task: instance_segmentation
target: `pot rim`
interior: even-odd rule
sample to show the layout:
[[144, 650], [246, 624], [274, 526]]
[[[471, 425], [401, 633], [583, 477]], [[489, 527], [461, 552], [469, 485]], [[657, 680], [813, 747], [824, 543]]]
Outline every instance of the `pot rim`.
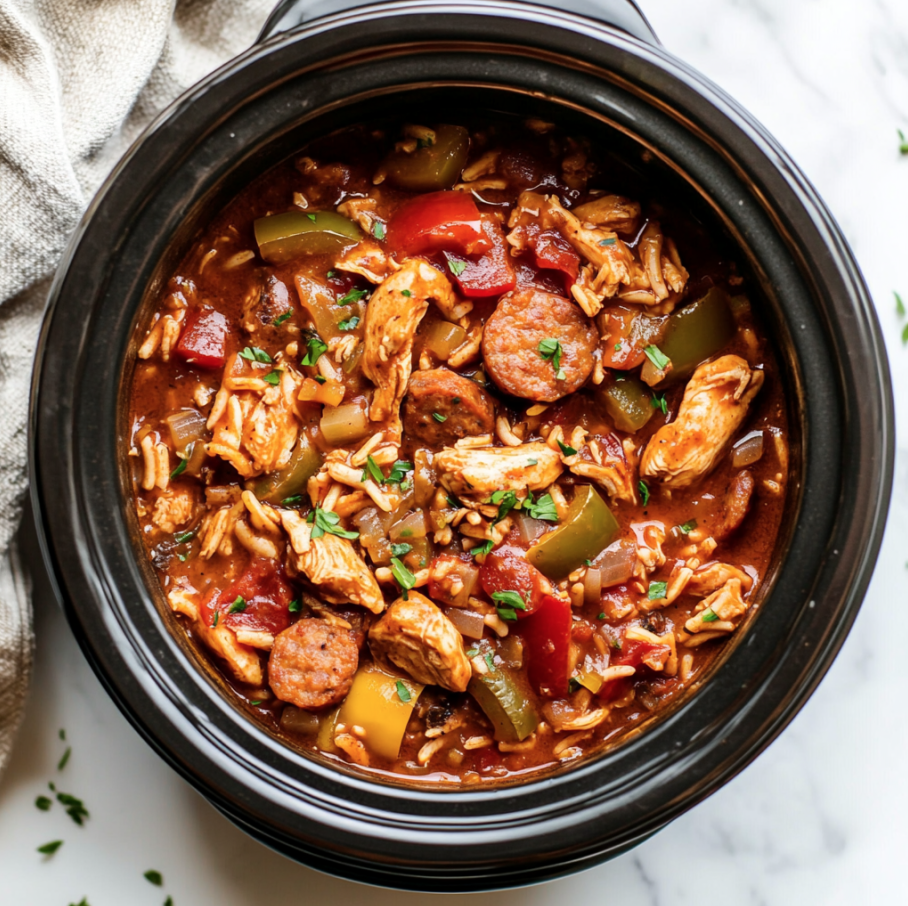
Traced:
[[[491, 840], [519, 832], [514, 812], [487, 823], [487, 835], [477, 831], [475, 814], [459, 821], [451, 801], [490, 806], [502, 790], [508, 793], [511, 807], [536, 795], [537, 803], [524, 809], [525, 831], [537, 835], [556, 825], [565, 834], [565, 821], [576, 814], [578, 794], [589, 811], [590, 790], [577, 794], [578, 782], [600, 773], [611, 752], [559, 775], [512, 788], [455, 793], [383, 787], [309, 764], [304, 765], [307, 782], [319, 785], [319, 794], [307, 804], [307, 815], [331, 820], [333, 833], [320, 868], [349, 876], [351, 868], [374, 883], [432, 889], [452, 876], [478, 890], [514, 882], [514, 878], [545, 877], [590, 863], [639, 841], [713, 791], [752, 760], [784, 728], [819, 682], [847, 635], [867, 585], [885, 524], [893, 462], [892, 403], [884, 349], [868, 294], [844, 239], [812, 187], [764, 130], [714, 86], [666, 52], [579, 17], [512, 3], [467, 2], [456, 4], [426, 0], [414, 3], [391, 3], [337, 15], [275, 38], [237, 58], [194, 88], [159, 117], [116, 168], [93, 201], [69, 245], [51, 291], [48, 312], [42, 329], [32, 393], [30, 452], [35, 510], [41, 514], [43, 554], [81, 646], [107, 689], [144, 737], [181, 773], [232, 819], [285, 853], [301, 858], [299, 840], [284, 819], [266, 831], [250, 825], [269, 816], [269, 791], [278, 785], [284, 801], [291, 794], [284, 778], [269, 777], [259, 761], [232, 753], [213, 735], [201, 741], [210, 749], [203, 755], [196, 750], [199, 728], [193, 721], [207, 720], [205, 713], [193, 714], [201, 698], [188, 705], [162, 688], [151, 688], [135, 679], [153, 668], [168, 640], [131, 635], [116, 605], [117, 581], [97, 544], [98, 516], [83, 481], [85, 457], [75, 437], [62, 458], [63, 481], [53, 472], [62, 463], [51, 454], [51, 439], [79, 413], [77, 397], [68, 397], [54, 357], [65, 345], [56, 306], [66, 297], [73, 308], [73, 279], [89, 253], [93, 231], [118, 214], [113, 209], [127, 179], [151, 144], [206, 96], [236, 80], [244, 70], [268, 57], [363, 26], [433, 19], [439, 29], [443, 16], [465, 29], [519, 14], [522, 24], [549, 24], [548, 46], [562, 33], [593, 40], [667, 77], [650, 93], [624, 78], [624, 90], [637, 92], [668, 115], [672, 89], [686, 88], [705, 102], [698, 112], [707, 121], [688, 123], [709, 133], [710, 116], [726, 119], [726, 130], [750, 145], [750, 155], [736, 155], [732, 162], [739, 175], [752, 183], [754, 159], [769, 164], [771, 176], [786, 189], [789, 208], [759, 184], [753, 190], [774, 202], [775, 228], [805, 260], [797, 262], [818, 288], [833, 278], [817, 270], [827, 265], [822, 254], [806, 260], [804, 253], [822, 245], [842, 286], [838, 295], [849, 302], [841, 312], [826, 311], [826, 325], [818, 320], [811, 330], [827, 330], [831, 346], [847, 352], [825, 368], [832, 375], [837, 364], [846, 417], [857, 421], [859, 437], [844, 438], [843, 454], [866, 464], [858, 474], [864, 508], [862, 524], [869, 528], [852, 567], [843, 566], [836, 550], [825, 553], [824, 564], [840, 581], [834, 625], [811, 638], [817, 646], [804, 662], [789, 651], [788, 669], [798, 666], [797, 681], [745, 741], [740, 726], [730, 726], [727, 736], [738, 740], [735, 754], [700, 776], [696, 786], [628, 826], [606, 848], [599, 839], [586, 846], [573, 835], [571, 852], [558, 853], [555, 862], [530, 866], [512, 852], [509, 866], [473, 867], [466, 882], [463, 870]], [[373, 823], [372, 832], [397, 846], [444, 824], [448, 848], [469, 824], [470, 841], [447, 867], [425, 872], [408, 864], [392, 864], [387, 845], [367, 858], [345, 851], [351, 833], [361, 834], [363, 823]], [[871, 406], [856, 408], [848, 398], [845, 368], [874, 376], [881, 387]], [[374, 803], [385, 798], [401, 807], [431, 803], [432, 809], [424, 814], [384, 812]], [[103, 302], [104, 267], [95, 271], [94, 291]], [[328, 788], [341, 788], [357, 800], [353, 819], [348, 798], [327, 793]], [[620, 748], [621, 753], [640, 750], [650, 734]], [[761, 679], [761, 695], [780, 678], [772, 672]], [[86, 363], [80, 360], [73, 383], [77, 390]], [[114, 384], [119, 380], [119, 363], [107, 375]], [[118, 650], [113, 638], [129, 643], [130, 650]], [[812, 230], [814, 248], [804, 239], [804, 230]], [[593, 61], [577, 59], [582, 68], [594, 68]], [[803, 610], [814, 610], [815, 604], [805, 598]], [[104, 632], [104, 645], [89, 634]], [[561, 798], [566, 784], [576, 795]], [[748, 643], [759, 624], [753, 625], [743, 643]], [[385, 866], [376, 868], [373, 858], [384, 858]], [[437, 811], [443, 804], [446, 815], [442, 822]], [[251, 94], [266, 90], [255, 84]], [[596, 46], [584, 42], [585, 53]], [[677, 714], [664, 723], [678, 722]]]

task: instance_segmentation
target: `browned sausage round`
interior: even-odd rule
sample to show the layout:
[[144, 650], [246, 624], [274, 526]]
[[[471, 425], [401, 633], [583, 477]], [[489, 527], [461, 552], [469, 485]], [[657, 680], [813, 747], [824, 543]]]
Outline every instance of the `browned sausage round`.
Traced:
[[403, 412], [403, 424], [405, 433], [435, 447], [450, 445], [461, 438], [491, 433], [494, 428], [494, 406], [492, 397], [475, 382], [446, 368], [415, 372], [411, 377]]
[[269, 660], [269, 679], [272, 690], [278, 699], [308, 710], [319, 709], [340, 702], [349, 692], [358, 664], [359, 654], [353, 631], [316, 619], [302, 619], [276, 636]]
[[[530, 288], [523, 288], [503, 296], [484, 327], [482, 349], [486, 370], [498, 386], [509, 394], [541, 402], [552, 402], [572, 393], [585, 383], [594, 368], [593, 353], [599, 343], [599, 336], [593, 324], [576, 305], [562, 296]], [[557, 378], [553, 358], [543, 358], [538, 345], [546, 339], [559, 341], [561, 349], [560, 366], [564, 376]]]

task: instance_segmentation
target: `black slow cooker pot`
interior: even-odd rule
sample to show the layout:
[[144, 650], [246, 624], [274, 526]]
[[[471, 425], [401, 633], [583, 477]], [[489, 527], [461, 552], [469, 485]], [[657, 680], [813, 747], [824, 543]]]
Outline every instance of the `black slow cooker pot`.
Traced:
[[[91, 205], [69, 245], [52, 290], [35, 371], [31, 429], [32, 490], [48, 564], [79, 644], [112, 697], [148, 742], [231, 820], [274, 849], [323, 871], [374, 884], [431, 891], [468, 891], [529, 884], [588, 867], [632, 847], [726, 782], [774, 739], [811, 694], [844, 641], [867, 587], [883, 531], [893, 464], [892, 404], [885, 353], [869, 297], [844, 238], [812, 187], [764, 129], [712, 84], [661, 48], [633, 4], [611, 0], [612, 25], [559, 10], [513, 2], [419, 0], [368, 6], [267, 35], [301, 19], [294, 3], [281, 4], [258, 44], [188, 92], [159, 117], [116, 168]], [[172, 617], [138, 544], [125, 486], [126, 406], [138, 318], [199, 227], [248, 181], [319, 133], [390, 111], [479, 107], [572, 122], [702, 209], [702, 218], [737, 244], [781, 360], [792, 419], [791, 490], [775, 568], [753, 622], [699, 690], [647, 731], [596, 758], [527, 784], [459, 792], [386, 784], [336, 769], [281, 744], [222, 693], [222, 684], [171, 624]]]

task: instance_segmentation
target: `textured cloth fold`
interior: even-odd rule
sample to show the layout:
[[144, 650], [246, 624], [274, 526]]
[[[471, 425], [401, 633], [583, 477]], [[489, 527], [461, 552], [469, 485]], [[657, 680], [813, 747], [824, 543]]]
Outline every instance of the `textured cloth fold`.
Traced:
[[32, 644], [29, 592], [12, 539], [20, 519], [26, 486], [26, 427], [30, 372], [49, 278], [91, 195], [125, 150], [159, 111], [196, 81], [253, 43], [275, 0], [171, 0], [0, 0], [0, 772], [6, 760], [25, 698]]

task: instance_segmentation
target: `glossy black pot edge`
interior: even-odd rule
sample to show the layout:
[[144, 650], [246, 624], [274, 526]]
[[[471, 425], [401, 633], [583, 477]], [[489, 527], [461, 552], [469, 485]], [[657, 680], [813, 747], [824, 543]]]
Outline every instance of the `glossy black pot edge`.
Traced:
[[[812, 689], [816, 679], [824, 667], [826, 662], [831, 659], [831, 658], [834, 653], [835, 652], [831, 650], [827, 650], [826, 655], [826, 660], [823, 664], [818, 666], [815, 663], [814, 668], [814, 682], [808, 687]], [[841, 637], [843, 637], [847, 627], [844, 626], [844, 620], [839, 625], [839, 633], [840, 637], [838, 641], [839, 645], [841, 641]], [[755, 754], [759, 747], [766, 744], [766, 738], [764, 737], [761, 743], [754, 749], [752, 754]], [[885, 455], [881, 458], [883, 459], [884, 471], [885, 473], [885, 460], [888, 458]], [[776, 724], [776, 732], [781, 728], [781, 724]], [[861, 593], [863, 590], [863, 586], [858, 586], [858, 589]], [[299, 852], [295, 853], [297, 858], [299, 858]], [[890, 451], [889, 458], [891, 458], [891, 449]], [[173, 758], [174, 757], [171, 753], [170, 757]], [[711, 789], [714, 784], [710, 784]], [[891, 438], [889, 446], [891, 447]], [[796, 707], [796, 705], [792, 705], [792, 707]], [[845, 253], [847, 257], [847, 250]], [[850, 619], [848, 623], [850, 626]], [[878, 335], [877, 337], [877, 343], [878, 341]], [[234, 813], [236, 810], [234, 807]], [[737, 766], [740, 767], [740, 764]], [[498, 878], [495, 879], [498, 881]], [[834, 230], [834, 226], [832, 229]], [[703, 794], [705, 795], [705, 791]]]

